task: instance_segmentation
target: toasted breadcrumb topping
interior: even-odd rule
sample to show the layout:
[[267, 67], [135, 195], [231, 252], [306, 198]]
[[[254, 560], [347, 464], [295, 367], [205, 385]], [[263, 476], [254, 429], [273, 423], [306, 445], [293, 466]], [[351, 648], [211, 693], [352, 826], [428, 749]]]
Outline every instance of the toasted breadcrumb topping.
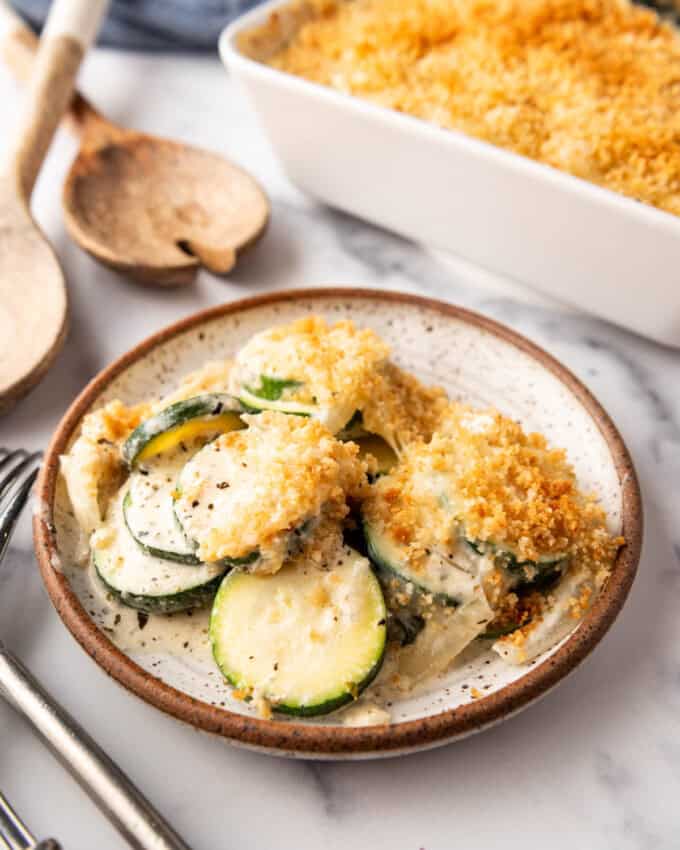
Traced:
[[489, 625], [488, 629], [492, 634], [497, 631], [508, 633], [501, 636], [500, 640], [507, 640], [513, 636], [522, 643], [526, 640], [526, 635], [540, 623], [542, 618], [546, 601], [544, 594], [535, 591], [519, 595], [511, 591], [498, 598], [495, 604], [491, 603], [495, 613], [495, 618]]
[[344, 406], [360, 408], [366, 399], [371, 375], [376, 366], [387, 358], [390, 349], [373, 330], [357, 328], [352, 321], [346, 320], [330, 325], [320, 316], [309, 316], [286, 325], [277, 326], [255, 335], [238, 353], [232, 384], [232, 391], [238, 393], [242, 386], [257, 384], [261, 376], [296, 381], [299, 385], [286, 388], [283, 398], [326, 407]]
[[680, 214], [680, 41], [675, 30], [652, 12], [626, 0], [354, 0], [350, 2], [306, 0], [307, 19], [289, 43], [268, 61], [274, 67], [445, 127], [458, 130], [676, 214]]
[[130, 407], [117, 400], [113, 400], [102, 407], [86, 415], [82, 421], [81, 430], [82, 436], [94, 443], [105, 441], [118, 444], [122, 443], [149, 413], [149, 404], [143, 403]]
[[123, 469], [120, 453], [120, 445], [149, 412], [149, 404], [144, 404], [128, 407], [118, 400], [114, 400], [83, 417], [80, 434], [66, 455], [60, 458], [60, 467], [65, 479], [73, 509], [82, 531], [89, 535], [99, 524], [103, 518], [108, 500], [120, 485]]
[[[208, 445], [188, 463], [181, 477], [181, 491], [178, 502], [186, 529], [199, 544], [198, 555], [203, 561], [212, 562], [245, 556], [257, 549], [265, 553], [269, 547], [278, 551], [284, 538], [308, 520], [323, 516], [319, 535], [310, 551], [312, 559], [322, 558], [329, 537], [339, 534], [339, 522], [348, 512], [347, 499], [360, 497], [366, 481], [365, 464], [359, 460], [357, 445], [337, 441], [318, 420], [265, 411], [257, 415], [244, 415], [248, 429], [224, 434]], [[204, 504], [213, 505], [210, 524], [204, 528], [202, 520], [192, 525], [192, 507]], [[284, 552], [277, 560], [277, 568], [282, 565]]]
[[369, 394], [361, 410], [365, 429], [382, 437], [398, 452], [418, 439], [429, 440], [448, 402], [447, 396], [441, 387], [429, 387], [388, 360], [379, 366], [372, 375]]
[[621, 540], [608, 535], [604, 512], [595, 499], [581, 493], [563, 450], [551, 449], [542, 434], [525, 434], [520, 425], [494, 410], [480, 412], [461, 404], [449, 404], [430, 443], [418, 442], [407, 449], [397, 469], [380, 479], [372, 488], [363, 508], [370, 521], [389, 528], [396, 539], [412, 548], [414, 559], [430, 545], [446, 545], [462, 534], [469, 539], [492, 543], [513, 552], [520, 561], [537, 561], [543, 556], [556, 554], [574, 556], [594, 570], [610, 565]]

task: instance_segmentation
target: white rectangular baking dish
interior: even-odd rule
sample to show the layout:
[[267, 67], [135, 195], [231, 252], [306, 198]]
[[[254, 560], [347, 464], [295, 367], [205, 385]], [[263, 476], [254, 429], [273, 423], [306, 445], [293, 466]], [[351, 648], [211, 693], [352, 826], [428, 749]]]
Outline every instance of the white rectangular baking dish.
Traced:
[[[434, 248], [446, 250], [671, 346], [680, 346], [680, 219], [582, 180], [488, 144], [273, 69], [261, 62], [299, 27], [303, 11], [286, 0], [273, 0], [240, 17], [221, 34], [220, 51], [224, 63], [250, 95], [271, 143], [290, 179], [303, 191], [323, 201]], [[267, 24], [266, 36], [254, 37], [252, 30]]]

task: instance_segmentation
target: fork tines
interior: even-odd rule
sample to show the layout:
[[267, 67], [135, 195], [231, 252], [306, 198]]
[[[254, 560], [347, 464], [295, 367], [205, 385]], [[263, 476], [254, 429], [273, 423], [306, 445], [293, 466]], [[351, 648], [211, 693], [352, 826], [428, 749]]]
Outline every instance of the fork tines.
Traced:
[[27, 499], [38, 472], [42, 452], [29, 452], [23, 449], [12, 450], [0, 447], [0, 561], [4, 554], [12, 531], [20, 513]]
[[15, 850], [60, 850], [60, 846], [53, 838], [42, 841], [37, 841], [26, 825], [21, 819], [4, 795], [0, 791], [0, 846]]

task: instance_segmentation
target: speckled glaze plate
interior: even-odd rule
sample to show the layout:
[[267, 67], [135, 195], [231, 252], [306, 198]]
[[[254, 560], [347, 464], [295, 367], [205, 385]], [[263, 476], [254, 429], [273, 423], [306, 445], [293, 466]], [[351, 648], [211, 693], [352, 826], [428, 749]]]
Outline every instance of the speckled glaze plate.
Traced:
[[[640, 493], [630, 456], [617, 430], [597, 401], [570, 372], [534, 344], [495, 322], [452, 305], [405, 294], [359, 289], [313, 289], [281, 292], [223, 305], [187, 318], [144, 341], [98, 375], [68, 409], [51, 442], [38, 483], [34, 530], [36, 551], [47, 590], [65, 625], [99, 665], [131, 691], [160, 709], [196, 727], [237, 743], [281, 755], [322, 758], [363, 758], [401, 754], [457, 740], [512, 715], [544, 695], [579, 664], [596, 645], [619, 613], [632, 583], [639, 559], [642, 525]], [[77, 565], [68, 500], [58, 474], [58, 461], [76, 435], [84, 413], [116, 397], [129, 404], [167, 392], [185, 374], [209, 360], [231, 356], [255, 331], [311, 313], [321, 313], [331, 320], [347, 316], [359, 324], [372, 327], [390, 343], [396, 361], [426, 382], [442, 384], [452, 397], [480, 405], [492, 404], [530, 429], [541, 431], [554, 444], [566, 448], [582, 488], [599, 494], [613, 528], [626, 537], [611, 576], [584, 620], [558, 645], [525, 667], [511, 667], [482, 645], [470, 647], [447, 674], [416, 693], [392, 699], [390, 725], [351, 727], [343, 724], [343, 712], [308, 720], [260, 719], [247, 704], [232, 697], [210, 657], [205, 634], [207, 614], [195, 613], [189, 625], [184, 614], [140, 623], [135, 612], [114, 608], [99, 591], [87, 569]]]

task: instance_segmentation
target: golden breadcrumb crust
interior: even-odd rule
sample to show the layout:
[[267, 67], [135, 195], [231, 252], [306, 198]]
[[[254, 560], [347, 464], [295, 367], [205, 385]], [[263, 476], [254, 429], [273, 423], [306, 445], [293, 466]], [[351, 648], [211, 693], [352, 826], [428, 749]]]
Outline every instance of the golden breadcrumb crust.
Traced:
[[[213, 504], [215, 521], [211, 527], [192, 529], [190, 522], [187, 527], [197, 541], [199, 558], [208, 562], [244, 556], [257, 549], [264, 553], [269, 546], [278, 547], [282, 535], [291, 532], [307, 519], [317, 517], [323, 512], [325, 519], [337, 523], [348, 513], [346, 499], [359, 497], [366, 482], [365, 464], [358, 457], [358, 448], [355, 444], [340, 442], [317, 420], [274, 412], [264, 412], [257, 415], [243, 415], [248, 428], [223, 434], [207, 446], [190, 462], [182, 475], [178, 502], [185, 517], [192, 514], [192, 505]], [[213, 480], [215, 471], [219, 472], [218, 480]]]
[[102, 444], [106, 442], [119, 444], [127, 438], [131, 433], [149, 413], [150, 408], [147, 403], [143, 403], [129, 407], [125, 405], [119, 400], [113, 400], [102, 407], [86, 415], [83, 419], [81, 427], [81, 435], [92, 442]]
[[446, 544], [462, 533], [469, 539], [492, 543], [510, 550], [522, 561], [556, 554], [574, 556], [594, 570], [611, 563], [621, 540], [612, 538], [606, 528], [604, 512], [594, 499], [581, 493], [563, 450], [551, 449], [542, 435], [525, 433], [519, 424], [492, 410], [481, 412], [454, 402], [447, 408], [430, 443], [418, 442], [407, 449], [399, 466], [372, 487], [363, 508], [369, 520], [390, 528], [396, 539], [412, 547], [414, 555], [431, 545]]
[[314, 13], [286, 46], [269, 60], [271, 66], [445, 127], [458, 130], [676, 214], [680, 214], [680, 41], [674, 29], [648, 10], [626, 0], [360, 0], [349, 2], [309, 0], [301, 5]]
[[346, 320], [329, 325], [321, 316], [309, 316], [286, 325], [277, 326], [256, 335], [241, 349], [237, 357], [234, 378], [237, 383], [257, 381], [260, 375], [282, 379], [299, 381], [301, 385], [286, 390], [283, 398], [328, 407], [354, 403], [357, 408], [361, 406], [367, 395], [371, 375], [377, 364], [386, 359], [390, 349], [373, 330], [357, 328], [352, 321]]
[[60, 458], [60, 469], [66, 481], [73, 509], [82, 531], [88, 535], [99, 525], [105, 514], [107, 502], [116, 491], [122, 480], [124, 469], [120, 453], [120, 445], [149, 412], [149, 404], [144, 404], [128, 407], [118, 400], [114, 400], [83, 417], [80, 433], [66, 455]]
[[448, 401], [443, 388], [423, 385], [419, 380], [389, 361], [380, 366], [372, 375], [368, 397], [361, 409], [365, 430], [381, 436], [398, 452], [417, 439], [429, 440]]

